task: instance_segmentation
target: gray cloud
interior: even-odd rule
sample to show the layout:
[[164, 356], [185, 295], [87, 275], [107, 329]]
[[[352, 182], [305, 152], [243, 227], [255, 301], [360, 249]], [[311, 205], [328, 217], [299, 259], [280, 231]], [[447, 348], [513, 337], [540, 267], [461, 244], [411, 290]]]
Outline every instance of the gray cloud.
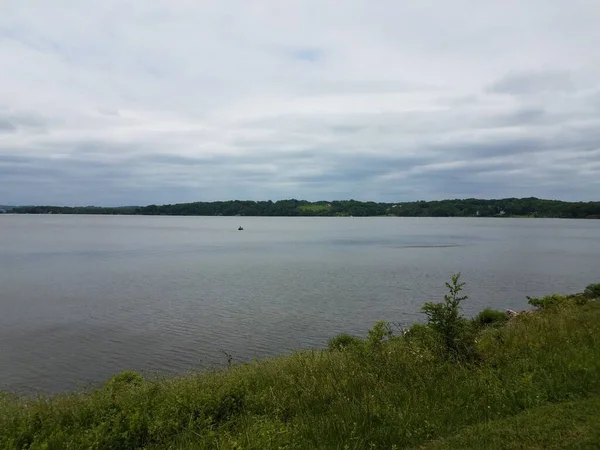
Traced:
[[565, 71], [549, 70], [551, 71], [533, 71], [507, 74], [487, 88], [490, 92], [516, 95], [542, 93], [545, 92], [554, 92], [558, 93], [565, 92], [570, 92], [575, 89], [575, 85], [569, 73]]
[[16, 128], [12, 123], [4, 120], [0, 120], [0, 133], [8, 133], [13, 132], [17, 129]]
[[520, 109], [502, 116], [497, 117], [493, 119], [496, 126], [520, 126], [543, 123], [547, 117], [545, 110], [541, 108], [533, 108], [529, 107]]
[[45, 128], [48, 120], [35, 113], [27, 112], [16, 112], [8, 110], [4, 111], [0, 110], [0, 130], [4, 127], [10, 131], [14, 131], [18, 128]]

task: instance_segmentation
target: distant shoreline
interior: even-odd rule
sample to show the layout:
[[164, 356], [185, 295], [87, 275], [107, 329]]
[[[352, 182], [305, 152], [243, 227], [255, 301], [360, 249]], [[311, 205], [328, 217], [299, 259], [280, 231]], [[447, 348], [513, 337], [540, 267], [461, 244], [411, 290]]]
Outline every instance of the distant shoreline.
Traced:
[[238, 200], [210, 202], [200, 202], [158, 205], [113, 207], [81, 206], [70, 207], [60, 206], [21, 206], [0, 208], [0, 213], [11, 214], [46, 214], [127, 215], [194, 216], [286, 217], [485, 217], [508, 218], [557, 218], [600, 219], [600, 202], [570, 202], [530, 198], [483, 199], [457, 199], [453, 200], [402, 202], [391, 203], [348, 200], [340, 201], [322, 201], [312, 202], [294, 199], [274, 201], [242, 201]]
[[155, 217], [195, 217], [216, 218], [220, 217], [259, 218], [346, 218], [387, 218], [391, 219], [396, 218], [443, 218], [466, 219], [550, 219], [573, 220], [598, 220], [600, 217], [558, 217], [507, 215], [503, 216], [402, 216], [388, 215], [366, 216], [347, 216], [343, 215], [331, 216], [305, 215], [298, 215], [294, 216], [288, 215], [272, 215], [268, 216], [262, 215], [256, 215], [234, 216], [230, 215], [226, 216], [222, 215], [191, 215], [169, 214], [134, 214], [112, 213], [95, 214], [91, 213], [15, 213], [10, 212], [6, 213], [0, 213], [0, 216], [46, 216], [50, 215], [59, 216], [81, 216], [130, 217], [146, 217], [150, 216]]

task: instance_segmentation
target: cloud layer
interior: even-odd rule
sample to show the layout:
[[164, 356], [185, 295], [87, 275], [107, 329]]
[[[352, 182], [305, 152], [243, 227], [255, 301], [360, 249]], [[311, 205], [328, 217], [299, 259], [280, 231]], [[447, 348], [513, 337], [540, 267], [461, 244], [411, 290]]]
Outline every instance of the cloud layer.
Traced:
[[391, 201], [461, 197], [533, 196], [571, 200], [600, 200], [600, 26], [600, 7], [596, 0], [545, 0], [494, 2], [425, 0], [417, 2], [351, 0], [225, 1], [154, 0], [61, 2], [5, 0], [0, 5], [0, 204], [77, 204], [118, 205], [234, 199], [355, 199]]

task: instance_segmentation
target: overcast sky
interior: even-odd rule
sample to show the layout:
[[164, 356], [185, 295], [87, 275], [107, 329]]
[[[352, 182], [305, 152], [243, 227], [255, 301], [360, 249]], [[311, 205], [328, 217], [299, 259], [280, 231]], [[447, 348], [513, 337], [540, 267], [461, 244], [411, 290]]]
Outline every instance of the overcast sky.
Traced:
[[570, 200], [600, 200], [600, 2], [596, 0], [414, 0], [163, 0], [0, 0], [0, 204], [122, 205], [234, 199], [273, 200], [285, 198], [401, 201], [472, 197], [490, 198], [532, 196]]

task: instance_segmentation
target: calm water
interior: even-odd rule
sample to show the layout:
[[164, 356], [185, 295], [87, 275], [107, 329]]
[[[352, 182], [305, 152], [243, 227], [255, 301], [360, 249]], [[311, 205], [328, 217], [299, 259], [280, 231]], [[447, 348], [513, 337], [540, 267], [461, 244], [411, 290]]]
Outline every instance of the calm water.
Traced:
[[324, 346], [328, 338], [340, 332], [363, 334], [375, 321], [383, 319], [407, 324], [420, 320], [419, 308], [424, 302], [442, 298], [444, 283], [454, 271], [462, 271], [471, 297], [465, 311], [470, 314], [488, 306], [499, 308], [525, 308], [525, 296], [582, 290], [586, 284], [600, 281], [600, 221], [509, 219], [366, 218], [280, 218], [57, 216], [20, 216], [0, 215], [0, 389], [24, 393], [61, 391], [100, 383], [119, 370], [131, 369], [152, 373], [178, 373], [225, 363], [224, 349], [238, 362], [295, 349]]

